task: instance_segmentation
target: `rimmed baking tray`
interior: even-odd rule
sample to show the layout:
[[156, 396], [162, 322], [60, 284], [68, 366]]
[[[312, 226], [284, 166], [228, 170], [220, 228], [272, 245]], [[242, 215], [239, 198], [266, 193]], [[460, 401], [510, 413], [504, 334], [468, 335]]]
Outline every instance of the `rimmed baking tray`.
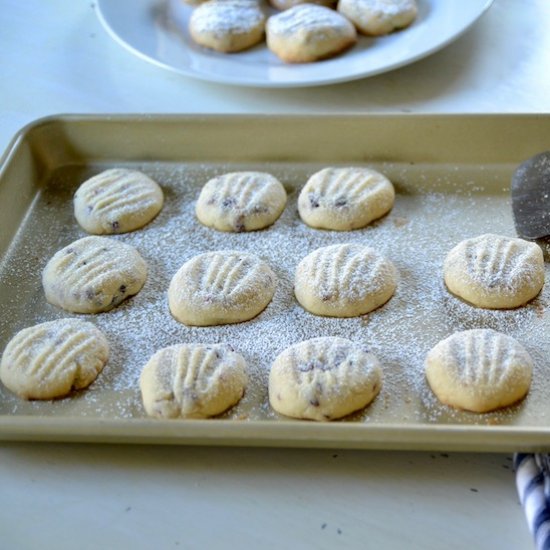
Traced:
[[[72, 215], [72, 195], [83, 179], [108, 167], [127, 166], [143, 170], [158, 180], [166, 194], [166, 206], [155, 220], [140, 231], [113, 237], [136, 246], [150, 265], [149, 279], [141, 293], [109, 313], [85, 317], [98, 325], [109, 337], [113, 355], [104, 372], [90, 388], [63, 400], [25, 403], [0, 387], [0, 439], [45, 441], [136, 442], [191, 444], [499, 451], [550, 449], [550, 382], [550, 334], [547, 287], [529, 306], [511, 311], [487, 311], [473, 308], [448, 295], [440, 278], [443, 255], [461, 239], [487, 232], [515, 235], [509, 199], [510, 176], [521, 161], [550, 147], [550, 117], [545, 115], [361, 115], [341, 116], [61, 116], [40, 120], [20, 131], [1, 160], [0, 179], [0, 350], [19, 329], [43, 321], [70, 315], [44, 302], [39, 275], [46, 261], [60, 248], [85, 234]], [[384, 364], [383, 391], [369, 408], [343, 420], [327, 424], [285, 419], [272, 411], [267, 400], [267, 375], [272, 359], [289, 344], [318, 335], [344, 336], [368, 345]], [[522, 342], [536, 361], [532, 390], [521, 404], [485, 416], [455, 411], [439, 404], [425, 384], [422, 365], [426, 352], [441, 339], [460, 329], [490, 327], [510, 334]], [[140, 402], [137, 381], [142, 366], [155, 350], [175, 342], [227, 342], [244, 354], [250, 366], [250, 384], [241, 404], [217, 419], [160, 421], [146, 418]], [[225, 248], [249, 250], [268, 260], [280, 279], [273, 303], [255, 320], [228, 327], [190, 328], [179, 324], [169, 315], [165, 293], [170, 278], [184, 261], [199, 252]], [[323, 319], [304, 312], [292, 297], [293, 270], [300, 258], [319, 246], [338, 242], [363, 242], [374, 246], [393, 260], [400, 273], [398, 291], [388, 304], [367, 316], [351, 319]], [[390, 214], [364, 230], [349, 232], [317, 231], [301, 223], [296, 208], [297, 192], [312, 172], [330, 165], [369, 165], [387, 174], [397, 187], [396, 205]], [[222, 234], [201, 226], [194, 217], [194, 202], [201, 186], [213, 175], [240, 169], [263, 170], [278, 176], [289, 193], [288, 205], [280, 220], [266, 230], [244, 234]]]

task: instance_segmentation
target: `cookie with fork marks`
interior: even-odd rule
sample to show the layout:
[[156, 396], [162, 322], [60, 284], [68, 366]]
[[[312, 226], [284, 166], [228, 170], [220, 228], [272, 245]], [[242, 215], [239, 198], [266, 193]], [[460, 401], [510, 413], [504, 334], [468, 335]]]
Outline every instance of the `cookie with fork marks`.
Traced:
[[268, 48], [286, 63], [304, 63], [317, 61], [335, 56], [352, 47], [357, 41], [356, 31], [352, 23], [342, 15], [331, 9], [320, 5], [307, 3], [299, 4], [269, 18], [266, 27], [266, 37]]
[[6, 387], [21, 398], [46, 400], [63, 397], [75, 390], [83, 389], [92, 383], [105, 366], [109, 356], [109, 345], [103, 333], [91, 323], [76, 319], [64, 318], [43, 323], [21, 330], [11, 339], [3, 353], [0, 365], [0, 378]]
[[381, 368], [377, 358], [352, 341], [337, 337], [320, 337], [298, 343], [284, 350], [274, 361], [269, 376], [269, 398], [271, 406], [278, 412], [286, 416], [297, 418], [325, 421], [340, 418], [365, 407], [376, 397], [381, 387]]
[[168, 300], [171, 313], [177, 320], [186, 325], [207, 326], [242, 322], [254, 318], [267, 307], [275, 292], [277, 279], [269, 265], [254, 255], [244, 252], [228, 250], [209, 252], [193, 257], [182, 266], [171, 280], [168, 292]]
[[76, 192], [74, 198], [74, 213], [78, 222], [87, 232], [95, 235], [124, 233], [133, 231], [142, 227], [150, 222], [162, 209], [164, 199], [162, 190], [158, 184], [146, 175], [136, 170], [118, 168], [104, 171], [82, 183]]
[[544, 285], [545, 275], [543, 252], [537, 244], [521, 239], [492, 234], [486, 234], [465, 240], [456, 245], [448, 254], [443, 265], [445, 283], [449, 291], [474, 306], [490, 309], [509, 309], [522, 306], [537, 296]]
[[245, 359], [229, 346], [218, 344], [192, 344], [174, 345], [157, 351], [143, 368], [140, 378], [140, 386], [144, 407], [149, 416], [160, 418], [206, 418], [220, 414], [238, 402], [244, 394], [247, 381], [247, 368]]
[[305, 223], [314, 228], [345, 231], [362, 228], [389, 212], [394, 204], [395, 194], [394, 188], [390, 180], [380, 173], [372, 169], [364, 167], [330, 167], [317, 172], [310, 177], [300, 193], [298, 200], [298, 208], [300, 216]]
[[529, 354], [517, 340], [509, 336], [490, 329], [474, 329], [456, 333], [441, 341], [428, 353], [425, 363], [425, 372], [430, 387], [441, 402], [456, 408], [482, 413], [498, 409], [512, 404], [523, 398], [529, 390], [532, 376], [533, 363]]
[[196, 206], [196, 216], [202, 224], [221, 231], [232, 232], [252, 231], [265, 228], [274, 223], [282, 213], [286, 204], [287, 198], [286, 192], [282, 184], [271, 174], [260, 172], [232, 172], [215, 177], [208, 181], [201, 190]]
[[304, 309], [316, 315], [336, 317], [352, 317], [365, 314], [385, 304], [394, 293], [397, 285], [397, 270], [391, 262], [372, 248], [356, 244], [339, 244], [320, 248], [305, 257], [297, 266], [295, 278], [295, 296]]
[[78, 240], [61, 249], [49, 261], [42, 272], [42, 282], [47, 301], [52, 304], [74, 313], [96, 313], [108, 311], [140, 291], [147, 279], [147, 265], [145, 261], [134, 247], [110, 238], [94, 236], [90, 236]]

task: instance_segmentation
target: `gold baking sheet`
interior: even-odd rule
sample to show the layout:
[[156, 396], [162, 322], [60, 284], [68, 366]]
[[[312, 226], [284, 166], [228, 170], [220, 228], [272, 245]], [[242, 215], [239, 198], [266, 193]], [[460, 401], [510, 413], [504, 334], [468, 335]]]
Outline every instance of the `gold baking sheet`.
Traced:
[[[113, 237], [136, 246], [151, 268], [144, 290], [111, 312], [85, 317], [104, 330], [111, 344], [112, 358], [96, 382], [85, 391], [55, 402], [22, 402], [0, 386], [0, 439], [33, 440], [368, 448], [474, 450], [490, 451], [550, 449], [549, 367], [550, 363], [549, 288], [524, 309], [497, 312], [474, 309], [449, 295], [441, 282], [441, 263], [447, 251], [461, 239], [490, 231], [514, 236], [508, 191], [511, 174], [519, 162], [549, 147], [550, 117], [529, 115], [461, 116], [372, 115], [368, 116], [193, 116], [65, 116], [40, 120], [20, 132], [1, 161], [0, 178], [0, 351], [18, 329], [43, 321], [70, 315], [44, 302], [39, 273], [51, 255], [66, 244], [85, 235], [72, 216], [72, 194], [83, 179], [108, 167], [125, 166], [141, 169], [158, 180], [165, 192], [166, 204], [160, 215], [143, 230]], [[379, 356], [384, 368], [383, 391], [370, 407], [343, 420], [327, 424], [285, 419], [272, 411], [267, 400], [267, 374], [273, 358], [289, 344], [318, 335], [341, 335], [364, 343]], [[455, 331], [486, 326], [511, 334], [523, 343], [536, 361], [532, 390], [521, 404], [486, 416], [455, 411], [439, 404], [425, 384], [422, 365], [425, 354], [438, 341]], [[136, 384], [142, 366], [156, 349], [178, 342], [227, 342], [245, 355], [250, 367], [250, 382], [244, 399], [235, 407], [217, 419], [160, 421], [145, 418]], [[268, 261], [280, 279], [274, 301], [255, 320], [227, 327], [189, 328], [177, 323], [168, 312], [165, 292], [171, 277], [183, 262], [200, 252], [225, 248], [250, 250]], [[355, 319], [326, 319], [313, 316], [299, 308], [292, 295], [293, 271], [298, 260], [319, 246], [349, 241], [371, 244], [393, 260], [401, 274], [398, 290], [388, 304], [371, 314]], [[297, 192], [311, 173], [328, 165], [369, 165], [389, 175], [397, 189], [396, 205], [389, 215], [363, 230], [343, 233], [310, 229], [300, 221], [296, 207]], [[281, 179], [290, 196], [281, 220], [266, 230], [243, 234], [222, 234], [201, 226], [194, 218], [194, 202], [201, 187], [212, 175], [243, 169], [268, 171]]]

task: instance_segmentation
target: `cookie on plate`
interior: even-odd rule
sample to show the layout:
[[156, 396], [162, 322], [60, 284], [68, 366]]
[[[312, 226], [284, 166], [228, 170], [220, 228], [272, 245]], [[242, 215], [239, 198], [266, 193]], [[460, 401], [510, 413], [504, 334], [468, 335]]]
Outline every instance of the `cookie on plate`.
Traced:
[[103, 333], [92, 324], [78, 319], [65, 318], [43, 323], [21, 330], [11, 339], [3, 353], [0, 365], [0, 379], [10, 391], [25, 399], [52, 399], [65, 396], [73, 390], [78, 390], [86, 387], [92, 383], [105, 366], [109, 355], [109, 345]]
[[222, 231], [233, 232], [251, 231], [264, 228], [272, 224], [279, 218], [285, 207], [287, 199], [286, 191], [280, 182], [273, 176], [267, 173], [259, 172], [235, 172], [224, 174], [211, 179], [203, 186], [196, 205], [196, 216], [202, 224]]
[[337, 9], [354, 24], [359, 32], [366, 35], [378, 36], [388, 34], [396, 30], [404, 28], [408, 26], [416, 19], [418, 10], [417, 5], [415, 0], [339, 0]]
[[367, 352], [350, 340], [336, 337], [320, 337], [301, 342], [286, 349], [274, 360], [269, 377], [269, 398], [271, 406], [278, 412], [284, 415], [297, 418], [325, 421], [340, 418], [367, 406], [378, 395], [381, 385], [381, 371], [379, 362], [373, 354]]
[[264, 35], [266, 17], [257, 0], [211, 0], [201, 4], [192, 12], [189, 22], [189, 29], [192, 39], [201, 46], [225, 53], [238, 52], [249, 48], [262, 41]]
[[144, 367], [140, 377], [140, 387], [144, 406], [149, 416], [161, 418], [206, 418], [220, 414], [238, 402], [244, 394], [247, 378], [247, 367], [244, 358], [229, 346], [218, 344], [181, 344], [171, 346], [157, 351]]
[[134, 247], [106, 237], [89, 236], [78, 240], [61, 249], [49, 261], [42, 272], [42, 282], [47, 301], [52, 304], [74, 313], [96, 313], [110, 310], [129, 297], [138, 293], [143, 286], [147, 277], [147, 264]]
[[135, 170], [117, 168], [104, 171], [86, 181], [79, 187], [74, 196], [74, 214], [79, 224], [89, 233], [98, 235], [107, 234], [125, 233], [141, 228], [152, 220], [161, 211], [163, 204], [163, 194], [159, 185], [145, 174]]
[[338, 244], [317, 249], [302, 260], [296, 269], [295, 282], [295, 296], [304, 309], [316, 315], [336, 317], [352, 317], [365, 314], [385, 304], [395, 292], [397, 281], [397, 271], [391, 262], [370, 247], [354, 244]]
[[509, 309], [524, 305], [538, 295], [544, 285], [545, 273], [543, 254], [541, 249], [537, 244], [517, 238], [513, 238], [492, 234], [486, 234], [462, 241], [449, 252], [444, 262], [444, 277], [445, 283], [450, 292], [475, 306], [490, 309]]
[[386, 214], [392, 207], [394, 203], [395, 193], [392, 183], [383, 175], [373, 169], [358, 167], [345, 167], [343, 168], [326, 168], [312, 175], [301, 191], [298, 200], [298, 208], [300, 216], [305, 223], [315, 228], [346, 231], [361, 228]]
[[345, 17], [335, 11], [320, 5], [310, 4], [300, 4], [269, 18], [266, 27], [266, 36], [268, 48], [284, 61], [290, 63], [299, 63], [312, 62], [331, 57], [341, 53], [355, 44], [357, 39], [355, 28]]
[[425, 363], [426, 376], [431, 389], [442, 403], [458, 408], [480, 413], [487, 412], [513, 404], [524, 397], [530, 389], [533, 366], [531, 357], [521, 344], [511, 337], [490, 329], [475, 329], [456, 333], [438, 343], [427, 355]]
[[171, 280], [168, 292], [168, 300], [171, 313], [177, 320], [186, 325], [207, 326], [242, 322], [253, 318], [266, 308], [275, 293], [277, 279], [270, 267], [262, 260], [251, 254], [238, 251], [217, 251], [204, 253], [192, 258], [181, 267]]

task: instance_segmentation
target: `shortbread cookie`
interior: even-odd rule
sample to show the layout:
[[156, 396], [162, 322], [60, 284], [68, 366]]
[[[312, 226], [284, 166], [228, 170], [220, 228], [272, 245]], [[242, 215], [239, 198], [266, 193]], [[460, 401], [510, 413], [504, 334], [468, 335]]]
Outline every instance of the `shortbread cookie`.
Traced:
[[298, 343], [286, 349], [274, 360], [269, 377], [269, 398], [271, 406], [278, 412], [291, 417], [324, 421], [340, 418], [360, 409], [369, 404], [379, 392], [381, 385], [381, 370], [377, 358], [349, 340], [336, 337], [321, 337]]
[[417, 13], [417, 5], [415, 0], [339, 0], [337, 9], [355, 25], [358, 31], [366, 35], [372, 35], [376, 36], [388, 34], [398, 29], [404, 28], [408, 26], [416, 19]]
[[147, 276], [147, 265], [134, 247], [109, 238], [91, 236], [77, 240], [59, 251], [52, 257], [45, 267], [42, 274], [42, 282], [47, 301], [68, 311], [80, 313], [95, 313], [107, 311], [115, 307], [127, 298], [138, 293], [143, 286]]
[[22, 330], [11, 339], [4, 351], [0, 365], [0, 378], [8, 389], [24, 399], [52, 399], [65, 396], [73, 390], [85, 388], [93, 382], [106, 364], [109, 354], [109, 345], [103, 333], [92, 324], [76, 319], [66, 318], [40, 324]]
[[180, 344], [161, 349], [154, 354], [145, 366], [140, 376], [140, 386], [144, 407], [149, 416], [161, 418], [206, 418], [220, 414], [238, 402], [244, 394], [247, 378], [247, 368], [245, 359], [226, 345], [214, 344]]
[[311, 4], [300, 4], [269, 18], [266, 27], [266, 35], [268, 48], [285, 62], [294, 63], [312, 62], [334, 56], [349, 48], [356, 43], [357, 38], [355, 28], [345, 17], [333, 10], [322, 6]]
[[338, 230], [349, 230], [361, 228], [386, 214], [393, 206], [395, 195], [392, 183], [383, 175], [376, 171], [368, 168], [347, 167], [345, 168], [326, 168], [312, 175], [300, 193], [298, 200], [298, 208], [300, 216], [305, 223], [315, 228]]
[[448, 289], [454, 294], [477, 307], [493, 309], [504, 309], [522, 306], [538, 295], [544, 284], [545, 275], [543, 253], [538, 245], [521, 239], [501, 236], [493, 234], [485, 234], [461, 242], [449, 252], [444, 263], [444, 279]]
[[307, 3], [312, 4], [316, 4], [328, 7], [334, 7], [336, 4], [336, 0], [269, 0], [270, 4], [275, 8], [281, 10], [286, 10], [291, 8], [295, 6], [295, 5]]
[[253, 318], [266, 308], [274, 294], [276, 286], [276, 276], [267, 264], [252, 254], [238, 251], [217, 251], [206, 253], [193, 257], [180, 268], [171, 281], [168, 292], [168, 300], [171, 313], [179, 321], [187, 325], [206, 326], [242, 322]]
[[149, 177], [139, 171], [124, 169], [109, 169], [85, 181], [78, 189], [74, 197], [74, 213], [78, 222], [88, 233], [97, 234], [112, 234], [129, 232], [142, 227], [151, 221], [161, 211], [163, 204], [163, 194], [159, 185]]
[[197, 44], [218, 51], [228, 53], [241, 51], [247, 49], [260, 42], [264, 35], [266, 17], [257, 0], [211, 0], [197, 7], [190, 16], [189, 27], [191, 36]]
[[202, 189], [196, 205], [196, 214], [200, 222], [205, 225], [222, 231], [233, 232], [251, 231], [264, 228], [272, 224], [278, 219], [285, 207], [287, 198], [286, 191], [280, 182], [273, 176], [267, 173], [257, 172], [234, 172], [215, 177], [207, 182]]
[[533, 365], [530, 355], [514, 338], [490, 329], [475, 329], [456, 333], [438, 343], [427, 355], [425, 364], [427, 380], [432, 390], [442, 403], [458, 408], [481, 413], [491, 411], [515, 403], [526, 395], [530, 387]]
[[397, 271], [392, 263], [370, 247], [353, 244], [341, 244], [324, 247], [316, 250], [304, 258], [297, 267], [295, 278], [295, 295], [302, 307], [313, 314], [334, 317], [351, 317], [366, 314], [387, 302], [394, 293], [397, 283]]

